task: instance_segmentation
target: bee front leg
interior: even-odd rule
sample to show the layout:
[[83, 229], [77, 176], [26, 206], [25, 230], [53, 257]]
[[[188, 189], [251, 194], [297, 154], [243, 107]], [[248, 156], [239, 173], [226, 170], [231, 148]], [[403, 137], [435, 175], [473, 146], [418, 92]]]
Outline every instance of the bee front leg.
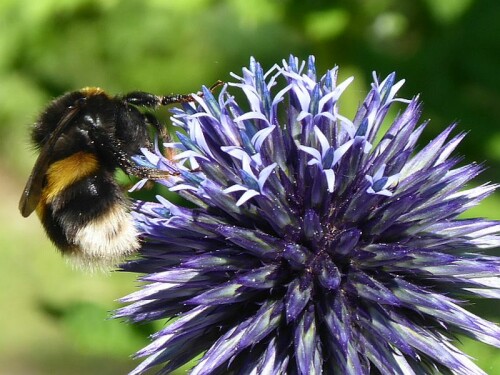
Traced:
[[89, 116], [85, 116], [84, 120], [88, 126], [90, 136], [96, 146], [102, 148], [102, 152], [112, 156], [115, 163], [129, 175], [137, 177], [137, 178], [154, 180], [165, 179], [171, 176], [177, 175], [180, 173], [176, 171], [171, 172], [160, 170], [155, 168], [147, 167], [139, 165], [131, 159], [129, 154], [123, 150], [120, 141], [109, 134], [100, 126], [96, 126], [95, 121]]
[[[149, 93], [140, 91], [137, 91], [126, 94], [122, 99], [127, 103], [132, 104], [137, 106], [141, 106], [151, 108], [155, 108], [159, 106], [164, 106], [172, 104], [181, 103], [186, 103], [195, 101], [194, 95], [190, 94], [180, 94], [160, 95], [156, 95]], [[208, 90], [213, 91], [218, 87], [222, 86], [225, 82], [218, 80]], [[196, 95], [200, 96], [204, 96], [201, 92]]]

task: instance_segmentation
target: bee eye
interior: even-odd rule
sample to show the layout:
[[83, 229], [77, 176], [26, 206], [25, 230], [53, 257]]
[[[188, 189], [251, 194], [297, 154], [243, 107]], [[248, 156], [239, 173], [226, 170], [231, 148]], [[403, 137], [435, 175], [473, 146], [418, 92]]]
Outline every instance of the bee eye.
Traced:
[[76, 107], [80, 107], [84, 105], [87, 99], [86, 97], [82, 98], [79, 98], [75, 103], [75, 105]]

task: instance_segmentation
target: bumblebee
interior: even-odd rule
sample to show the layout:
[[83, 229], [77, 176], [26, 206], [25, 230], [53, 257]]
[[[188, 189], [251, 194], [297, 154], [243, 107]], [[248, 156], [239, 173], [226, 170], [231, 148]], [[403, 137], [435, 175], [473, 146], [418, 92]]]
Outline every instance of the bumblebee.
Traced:
[[83, 266], [98, 267], [112, 265], [139, 249], [138, 233], [134, 225], [129, 209], [128, 200], [115, 179], [115, 172], [119, 167], [127, 174], [141, 178], [158, 179], [167, 177], [169, 173], [137, 165], [130, 157], [139, 153], [141, 147], [150, 147], [150, 126], [163, 134], [163, 128], [153, 115], [140, 109], [152, 109], [174, 103], [194, 101], [193, 95], [180, 95], [158, 96], [144, 92], [134, 92], [121, 96], [110, 96], [98, 88], [85, 88], [79, 91], [67, 93], [51, 102], [33, 126], [31, 134], [32, 142], [40, 152], [20, 200], [19, 208], [24, 218], [36, 211], [49, 238], [62, 253]]

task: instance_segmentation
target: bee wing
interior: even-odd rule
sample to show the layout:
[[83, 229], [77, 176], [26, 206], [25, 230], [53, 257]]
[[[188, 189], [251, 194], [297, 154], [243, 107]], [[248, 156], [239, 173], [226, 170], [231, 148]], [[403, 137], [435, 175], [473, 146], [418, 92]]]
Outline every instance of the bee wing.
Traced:
[[19, 210], [24, 217], [28, 217], [36, 208], [39, 202], [42, 193], [45, 175], [50, 164], [52, 151], [58, 139], [65, 130], [79, 110], [79, 107], [71, 107], [61, 119], [55, 129], [50, 136], [49, 140], [42, 148], [33, 168], [30, 176], [23, 191], [19, 204]]

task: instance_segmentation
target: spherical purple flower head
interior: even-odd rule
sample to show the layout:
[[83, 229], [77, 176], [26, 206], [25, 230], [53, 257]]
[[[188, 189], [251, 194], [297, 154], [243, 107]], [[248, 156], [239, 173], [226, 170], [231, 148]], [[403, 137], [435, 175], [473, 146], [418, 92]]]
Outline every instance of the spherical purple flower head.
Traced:
[[[464, 334], [500, 348], [500, 328], [461, 307], [471, 297], [500, 298], [499, 257], [481, 255], [484, 249], [500, 246], [500, 222], [477, 219], [460, 220], [456, 217], [494, 191], [495, 184], [464, 189], [464, 185], [482, 170], [477, 164], [458, 166], [460, 158], [450, 156], [463, 137], [463, 133], [448, 140], [453, 125], [420, 150], [415, 146], [426, 124], [419, 125], [420, 107], [419, 99], [405, 100], [396, 97], [402, 81], [396, 83], [394, 73], [381, 81], [375, 78], [371, 90], [352, 121], [341, 115], [338, 101], [351, 79], [338, 84], [336, 67], [318, 79], [312, 56], [306, 64], [293, 57], [265, 73], [254, 59], [237, 82], [225, 87], [217, 98], [206, 88], [196, 102], [174, 110], [173, 122], [184, 131], [178, 133], [179, 143], [167, 145], [178, 149], [175, 165], [158, 153], [144, 152], [143, 161], [165, 171], [179, 170], [179, 174], [162, 182], [192, 203], [189, 209], [158, 196], [159, 203], [137, 202], [134, 215], [145, 239], [140, 258], [123, 265], [124, 270], [145, 274], [143, 288], [122, 300], [129, 304], [116, 313], [135, 322], [175, 317], [175, 321], [154, 335], [152, 343], [137, 354], [148, 358], [132, 373], [137, 374], [161, 363], [161, 373], [168, 373], [196, 356], [202, 355], [191, 374], [313, 374], [322, 372], [328, 374], [419, 374], [437, 371], [460, 374], [483, 373], [474, 363], [451, 343], [455, 334]], [[381, 131], [381, 124], [392, 105], [401, 111], [385, 133]], [[229, 92], [246, 97], [243, 109]]]

